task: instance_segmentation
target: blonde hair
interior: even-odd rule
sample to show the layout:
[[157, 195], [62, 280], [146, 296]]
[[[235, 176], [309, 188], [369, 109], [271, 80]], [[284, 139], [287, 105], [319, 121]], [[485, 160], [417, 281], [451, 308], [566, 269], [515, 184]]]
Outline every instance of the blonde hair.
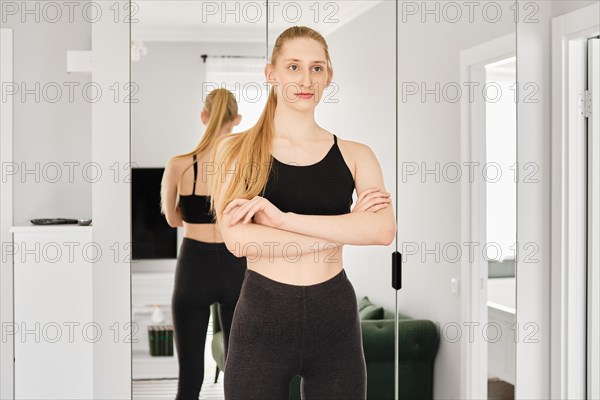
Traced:
[[[274, 129], [274, 117], [277, 104], [277, 98], [275, 94], [275, 88], [271, 87], [266, 105], [258, 121], [252, 128], [237, 134], [228, 134], [220, 137], [212, 150], [210, 159], [214, 162], [217, 170], [216, 177], [212, 175], [208, 178], [209, 189], [212, 194], [210, 204], [215, 220], [230, 201], [236, 198], [243, 198], [250, 199], [262, 193], [266, 185], [271, 168], [271, 145]], [[321, 34], [311, 28], [303, 26], [295, 26], [287, 29], [280, 34], [275, 43], [271, 58], [271, 64], [276, 65], [279, 56], [285, 43], [289, 40], [305, 38], [315, 40], [323, 47], [326, 57], [329, 76], [333, 73], [327, 43]], [[234, 169], [234, 179], [223, 195], [223, 200], [217, 211], [215, 199], [221, 194], [225, 173], [230, 172], [228, 167], [237, 159]], [[246, 173], [247, 167], [251, 167], [250, 175]], [[218, 149], [221, 154], [216, 154]]]
[[[204, 106], [204, 110], [209, 114], [209, 118], [205, 132], [200, 141], [193, 150], [187, 153], [172, 157], [171, 160], [187, 158], [195, 154], [198, 155], [207, 150], [212, 150], [221, 135], [222, 126], [227, 123], [234, 121], [238, 114], [238, 106], [237, 101], [233, 93], [223, 87], [212, 91], [207, 95]], [[180, 186], [184, 173], [194, 165], [191, 162], [182, 172], [177, 185], [177, 193], [175, 207], [177, 207], [179, 200]], [[164, 191], [166, 188], [162, 184], [161, 191], [161, 213], [166, 214], [164, 200]]]

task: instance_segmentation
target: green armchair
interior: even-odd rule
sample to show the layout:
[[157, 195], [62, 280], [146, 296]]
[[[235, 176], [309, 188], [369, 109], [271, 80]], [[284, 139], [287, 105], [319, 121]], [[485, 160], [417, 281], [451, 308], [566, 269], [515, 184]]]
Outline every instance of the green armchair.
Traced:
[[[428, 320], [416, 320], [399, 313], [398, 318], [399, 364], [398, 378], [399, 386], [399, 399], [433, 399], [433, 380], [434, 362], [439, 346], [439, 334], [433, 322]], [[368, 297], [364, 297], [358, 301], [364, 352], [367, 369], [367, 400], [394, 400], [394, 312], [383, 308], [371, 303]], [[220, 329], [217, 306], [213, 303], [212, 308], [213, 326], [212, 353], [217, 364], [216, 381], [220, 370], [224, 368], [224, 353], [222, 333]], [[290, 400], [300, 400], [300, 377], [295, 375], [290, 384]]]
[[215, 361], [217, 366], [216, 367], [215, 378], [214, 383], [217, 383], [219, 374], [220, 371], [224, 371], [224, 350], [223, 333], [220, 326], [220, 323], [217, 303], [213, 303], [211, 306], [211, 312], [213, 324], [212, 325], [212, 330], [213, 336], [211, 344], [211, 350], [213, 358]]

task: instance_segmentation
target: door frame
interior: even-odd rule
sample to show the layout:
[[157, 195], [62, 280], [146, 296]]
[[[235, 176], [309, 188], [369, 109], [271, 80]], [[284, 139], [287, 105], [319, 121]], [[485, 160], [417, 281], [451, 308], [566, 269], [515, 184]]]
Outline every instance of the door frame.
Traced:
[[[475, 334], [461, 341], [461, 377], [460, 398], [487, 398], [487, 343], [479, 333], [483, 322], [487, 323], [488, 316], [487, 307], [487, 265], [480, 257], [469, 261], [469, 257], [461, 257], [461, 279], [462, 283], [461, 306], [461, 329], [468, 329], [473, 322], [481, 323], [475, 326]], [[460, 72], [461, 82], [481, 82], [485, 80], [484, 66], [489, 63], [516, 56], [516, 33], [512, 33], [464, 50], [460, 51]], [[476, 132], [485, 132], [485, 103], [480, 96], [475, 96], [473, 102], [466, 96], [461, 96], [461, 165], [465, 166], [469, 162], [480, 163], [475, 165], [482, 166], [486, 159], [486, 137], [479, 137]], [[486, 188], [484, 182], [475, 178], [472, 183], [467, 179], [461, 179], [461, 243], [486, 243]]]
[[[600, 227], [600, 118], [599, 107], [595, 106], [595, 111], [588, 120], [588, 200], [587, 273], [587, 387], [587, 398], [600, 398], [600, 383], [597, 378], [600, 374]], [[600, 48], [600, 36], [588, 41], [588, 90], [590, 90], [590, 80], [592, 85], [591, 90], [592, 104], [600, 104], [600, 64]]]
[[585, 310], [586, 252], [585, 248], [586, 228], [586, 210], [571, 205], [585, 200], [586, 180], [582, 173], [587, 151], [585, 118], [579, 115], [580, 93], [587, 79], [586, 73], [585, 56], [587, 49], [586, 38], [600, 33], [600, 4], [595, 4], [552, 19], [552, 161], [551, 206], [551, 338], [550, 389], [552, 398], [586, 398], [585, 374], [586, 370], [585, 360], [586, 316], [581, 310]]

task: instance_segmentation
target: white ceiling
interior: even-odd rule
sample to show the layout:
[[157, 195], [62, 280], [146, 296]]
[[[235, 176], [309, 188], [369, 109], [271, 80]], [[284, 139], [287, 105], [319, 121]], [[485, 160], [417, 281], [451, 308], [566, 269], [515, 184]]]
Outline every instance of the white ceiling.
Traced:
[[[137, 9], [132, 9], [131, 40], [154, 41], [238, 42], [254, 43], [265, 43], [267, 22], [265, 1], [200, 1], [196, 0], [178, 1], [139, 0], [135, 2]], [[350, 0], [333, 2], [329, 0], [303, 0], [299, 1], [271, 1], [269, 8], [269, 41], [271, 45], [282, 30], [290, 26], [297, 25], [306, 25], [318, 31], [325, 36], [351, 21], [384, 0], [374, 0], [366, 1]]]

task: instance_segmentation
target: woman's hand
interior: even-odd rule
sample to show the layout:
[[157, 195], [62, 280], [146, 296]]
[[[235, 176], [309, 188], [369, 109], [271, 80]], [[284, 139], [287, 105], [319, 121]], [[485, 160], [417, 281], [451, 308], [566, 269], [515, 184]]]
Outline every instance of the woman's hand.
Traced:
[[268, 200], [260, 196], [256, 196], [250, 200], [241, 198], [237, 198], [231, 201], [224, 209], [223, 214], [231, 213], [231, 217], [229, 221], [228, 226], [230, 227], [241, 221], [244, 225], [253, 220], [254, 223], [275, 228], [281, 226], [285, 213], [281, 211]]
[[375, 212], [384, 208], [388, 206], [389, 203], [391, 203], [390, 192], [382, 192], [378, 187], [372, 187], [365, 190], [358, 195], [357, 201], [351, 212], [359, 212], [366, 211]]

